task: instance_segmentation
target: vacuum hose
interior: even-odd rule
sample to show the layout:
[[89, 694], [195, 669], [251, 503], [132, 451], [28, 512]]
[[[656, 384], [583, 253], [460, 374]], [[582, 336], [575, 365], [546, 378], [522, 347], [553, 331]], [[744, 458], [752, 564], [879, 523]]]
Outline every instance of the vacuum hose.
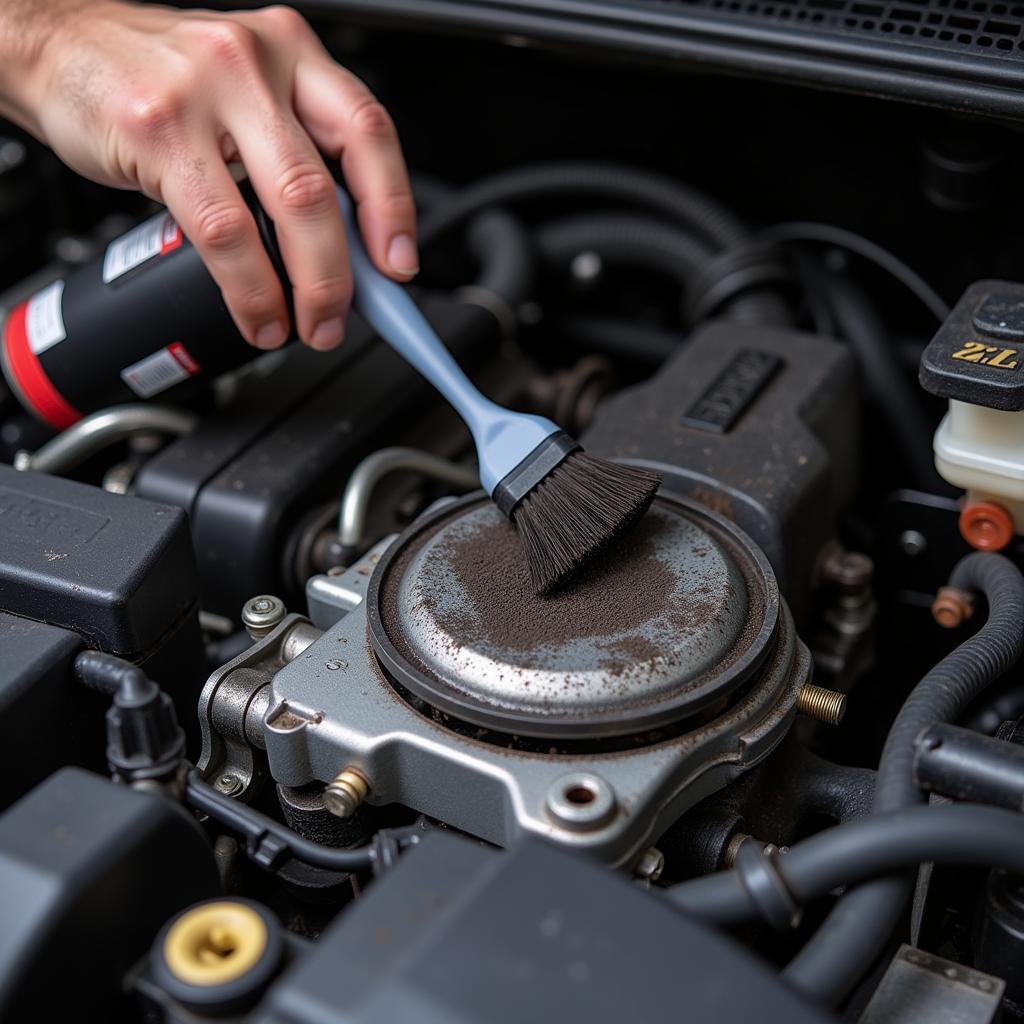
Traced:
[[[908, 697], [889, 732], [879, 766], [873, 808], [877, 814], [905, 809], [924, 800], [913, 779], [914, 740], [923, 729], [936, 722], [954, 722], [980, 693], [1018, 661], [1024, 648], [1024, 577], [1014, 564], [1000, 554], [973, 553], [960, 560], [951, 575], [950, 586], [985, 596], [989, 607], [988, 619], [976, 635], [964, 642], [930, 671]], [[912, 879], [901, 875], [883, 878], [860, 887], [841, 898], [821, 927], [783, 972], [787, 981], [806, 996], [824, 1002], [840, 1002], [870, 965], [899, 921], [912, 889]]]

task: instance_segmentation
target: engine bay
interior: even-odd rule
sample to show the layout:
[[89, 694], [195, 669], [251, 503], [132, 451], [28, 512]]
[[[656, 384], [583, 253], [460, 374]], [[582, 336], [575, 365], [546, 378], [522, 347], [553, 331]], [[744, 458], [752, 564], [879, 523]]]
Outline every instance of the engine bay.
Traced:
[[[535, 595], [514, 528], [482, 491], [470, 433], [440, 395], [356, 316], [340, 349], [230, 354], [198, 386], [186, 362], [141, 365], [137, 336], [179, 329], [138, 311], [111, 326], [108, 348], [126, 369], [105, 379], [93, 358], [65, 370], [78, 415], [58, 430], [9, 340], [0, 369], [0, 1020], [272, 1022], [610, 1020], [976, 1022], [1024, 1020], [1024, 683], [1024, 457], [1024, 262], [1018, 218], [1024, 143], [1007, 107], [824, 75], [769, 73], [763, 61], [662, 54], [605, 38], [583, 15], [570, 36], [531, 22], [526, 5], [337, 4], [306, 11], [330, 52], [364, 79], [394, 115], [413, 176], [424, 270], [409, 291], [464, 370], [490, 399], [552, 420], [596, 456], [661, 474], [653, 505], [629, 534], [552, 595]], [[12, 126], [0, 140], [0, 306], [31, 347], [48, 294], [99, 314], [102, 262], [148, 224], [155, 261], [187, 270], [189, 244], [147, 199], [89, 184]]]

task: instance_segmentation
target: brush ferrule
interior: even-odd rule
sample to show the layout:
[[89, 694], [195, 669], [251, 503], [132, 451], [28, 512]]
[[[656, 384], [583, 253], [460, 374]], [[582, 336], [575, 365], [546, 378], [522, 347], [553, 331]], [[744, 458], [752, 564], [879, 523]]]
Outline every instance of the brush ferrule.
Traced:
[[580, 444], [564, 431], [558, 430], [547, 437], [539, 444], [512, 470], [498, 482], [490, 496], [501, 512], [510, 518], [517, 505], [568, 456], [581, 448]]

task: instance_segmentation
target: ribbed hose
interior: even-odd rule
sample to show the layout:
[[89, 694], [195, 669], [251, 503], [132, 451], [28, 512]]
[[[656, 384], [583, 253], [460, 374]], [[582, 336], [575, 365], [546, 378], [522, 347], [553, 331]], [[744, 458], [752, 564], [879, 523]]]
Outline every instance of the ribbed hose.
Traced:
[[[580, 252], [593, 251], [606, 263], [645, 270], [674, 281], [685, 294], [717, 250], [687, 234], [679, 228], [643, 215], [618, 212], [602, 212], [576, 215], [546, 224], [535, 232], [534, 239], [542, 258], [557, 269], [565, 269]], [[792, 316], [785, 302], [771, 291], [760, 288], [741, 293], [724, 303], [721, 312], [729, 318], [752, 323], [791, 323]]]
[[[563, 198], [574, 201], [597, 198], [651, 211], [670, 221], [672, 226], [655, 223], [656, 231], [640, 230], [623, 220], [613, 226], [632, 236], [633, 259], [654, 260], [664, 269], [667, 260], [686, 268], [684, 282], [695, 276], [710, 256], [743, 246], [752, 236], [737, 218], [705, 194], [661, 175], [618, 165], [568, 162], [535, 166], [494, 175], [446, 197], [436, 188], [431, 193], [432, 204], [421, 219], [419, 230], [420, 244], [426, 246], [479, 211], [493, 207], [514, 206], [520, 202]], [[721, 312], [736, 320], [751, 323], [787, 324], [793, 322], [787, 304], [768, 288], [750, 289], [724, 303]], [[588, 229], [584, 223], [592, 218], [579, 218], [577, 231], [600, 231], [600, 244], [594, 235], [584, 248], [596, 248], [606, 256], [625, 255], [631, 243], [607, 231], [608, 224]]]
[[[960, 560], [950, 578], [951, 587], [982, 594], [988, 602], [988, 619], [980, 630], [934, 667], [912, 692], [898, 714], [884, 746], [877, 779], [873, 809], [877, 813], [901, 809], [924, 800], [913, 781], [914, 740], [925, 727], [936, 722], [954, 722], [985, 688], [1017, 662], [1024, 650], [1024, 576], [1007, 558], [994, 554], [974, 553]], [[855, 889], [841, 898], [823, 925], [782, 973], [792, 986], [814, 1000], [836, 1004], [851, 990], [879, 953], [899, 921], [912, 890], [913, 880], [903, 876], [880, 879]]]
[[648, 209], [674, 221], [717, 249], [727, 248], [744, 240], [748, 234], [737, 219], [707, 195], [660, 175], [614, 164], [560, 162], [513, 170], [483, 179], [455, 193], [449, 201], [442, 200], [426, 212], [419, 226], [420, 244], [426, 245], [480, 210], [494, 206], [513, 205], [524, 200], [600, 198]]
[[675, 280], [683, 287], [711, 256], [713, 249], [675, 228], [650, 218], [627, 213], [588, 213], [546, 223], [535, 232], [534, 239], [543, 260], [561, 270], [581, 252], [593, 251], [610, 264], [647, 269]]

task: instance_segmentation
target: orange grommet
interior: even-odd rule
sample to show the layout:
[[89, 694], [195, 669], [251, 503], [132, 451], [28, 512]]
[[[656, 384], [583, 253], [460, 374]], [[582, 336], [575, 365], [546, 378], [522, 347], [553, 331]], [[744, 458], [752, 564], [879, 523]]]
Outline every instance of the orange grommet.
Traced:
[[967, 543], [978, 550], [991, 551], [1000, 551], [1009, 544], [1015, 533], [1012, 516], [1002, 505], [991, 501], [968, 501], [962, 509], [959, 520], [960, 531]]

